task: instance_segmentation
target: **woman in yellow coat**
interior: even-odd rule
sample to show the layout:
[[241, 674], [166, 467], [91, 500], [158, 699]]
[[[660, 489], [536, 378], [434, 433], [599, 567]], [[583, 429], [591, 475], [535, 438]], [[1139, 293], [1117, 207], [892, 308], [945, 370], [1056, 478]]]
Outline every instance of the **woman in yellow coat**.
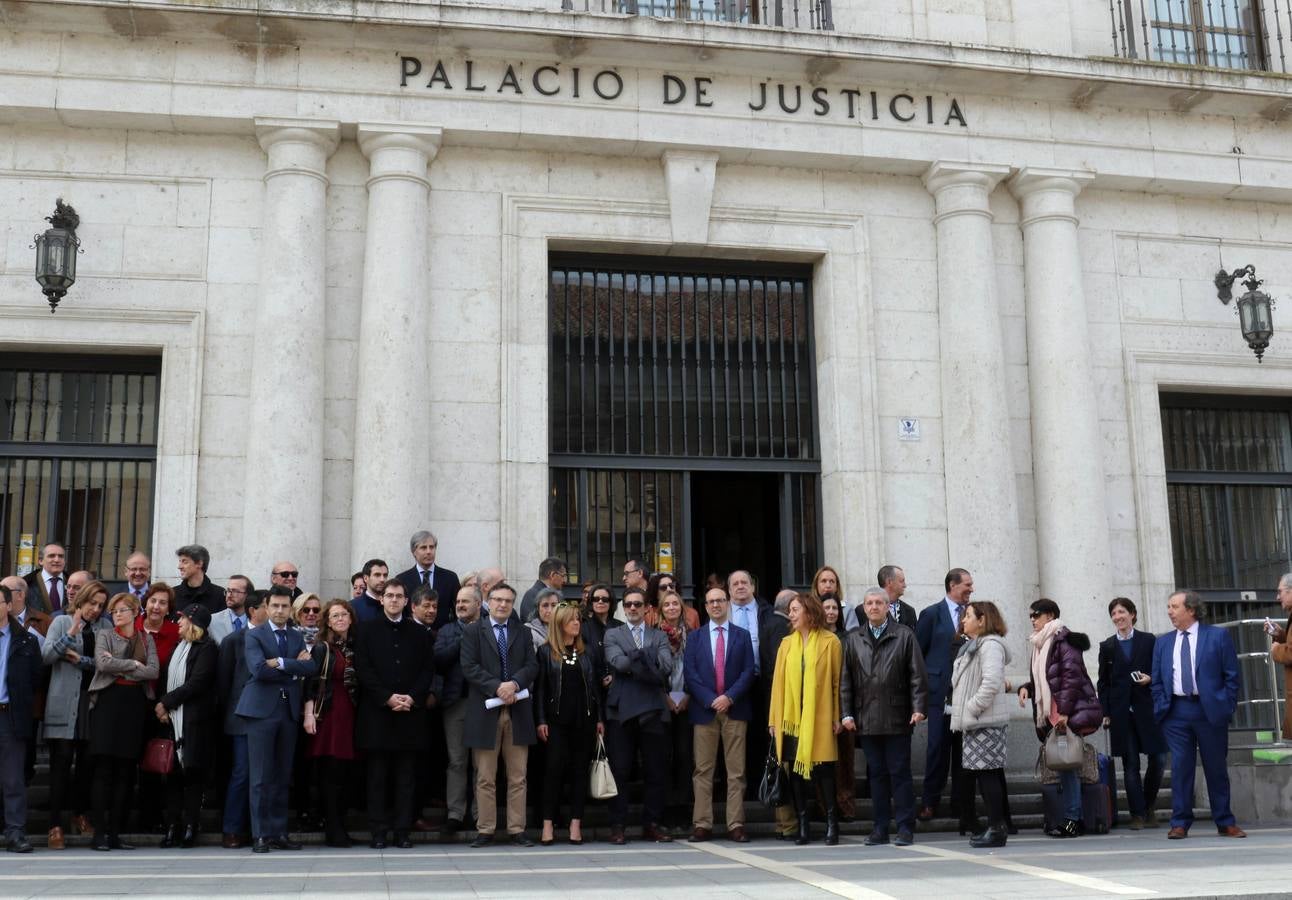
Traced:
[[841, 732], [840, 686], [842, 663], [842, 649], [839, 640], [825, 628], [825, 616], [821, 601], [810, 594], [799, 594], [790, 603], [788, 614], [792, 631], [780, 644], [776, 658], [769, 715], [769, 731], [777, 749], [777, 757], [786, 768], [798, 822], [797, 845], [809, 843], [808, 802], [814, 793], [812, 781], [818, 782], [827, 804], [826, 845], [836, 845], [839, 838], [836, 786], [837, 735]]

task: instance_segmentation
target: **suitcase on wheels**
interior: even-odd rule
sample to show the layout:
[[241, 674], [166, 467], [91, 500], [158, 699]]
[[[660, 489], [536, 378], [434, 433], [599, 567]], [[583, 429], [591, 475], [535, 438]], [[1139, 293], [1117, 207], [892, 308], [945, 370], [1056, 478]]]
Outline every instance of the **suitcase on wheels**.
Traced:
[[[1101, 783], [1082, 783], [1081, 788], [1083, 824], [1086, 834], [1103, 834], [1108, 832], [1111, 826], [1112, 804], [1111, 794], [1106, 784]], [[1064, 798], [1057, 784], [1042, 785], [1043, 828], [1047, 831], [1057, 828], [1065, 821], [1064, 810]]]
[[1063, 812], [1064, 807], [1063, 800], [1058, 784], [1042, 784], [1041, 789], [1043, 816], [1043, 829], [1048, 832], [1058, 827], [1063, 823], [1065, 818]]
[[[1111, 829], [1117, 825], [1117, 793], [1116, 770], [1114, 760], [1110, 752], [1098, 754], [1099, 783], [1104, 785], [1108, 788], [1110, 800], [1110, 810], [1108, 820], [1108, 828]], [[1106, 750], [1111, 751], [1111, 740], [1110, 733], [1105, 729], [1105, 738]]]

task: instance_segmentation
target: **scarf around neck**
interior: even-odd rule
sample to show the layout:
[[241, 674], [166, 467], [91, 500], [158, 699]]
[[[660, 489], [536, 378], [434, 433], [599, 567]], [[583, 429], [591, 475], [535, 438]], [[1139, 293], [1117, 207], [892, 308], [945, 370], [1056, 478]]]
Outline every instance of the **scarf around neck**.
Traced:
[[1057, 618], [1047, 623], [1040, 631], [1033, 632], [1028, 639], [1032, 647], [1031, 672], [1035, 700], [1034, 713], [1035, 724], [1039, 728], [1044, 728], [1051, 723], [1051, 713], [1054, 702], [1047, 674], [1047, 665], [1054, 638], [1058, 630], [1066, 627], [1061, 619]]
[[820, 629], [811, 629], [806, 645], [800, 636], [793, 631], [786, 639], [790, 647], [787, 653], [781, 719], [784, 732], [798, 739], [793, 765], [794, 772], [805, 778], [810, 777], [819, 687], [817, 679], [817, 668], [824, 632]]

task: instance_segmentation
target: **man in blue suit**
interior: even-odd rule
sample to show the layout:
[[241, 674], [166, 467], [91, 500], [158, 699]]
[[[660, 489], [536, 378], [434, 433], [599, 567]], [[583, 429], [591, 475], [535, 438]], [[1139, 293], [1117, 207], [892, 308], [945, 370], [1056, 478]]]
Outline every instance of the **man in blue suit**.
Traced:
[[[916, 638], [926, 663], [928, 679], [927, 712], [928, 730], [922, 805], [916, 817], [926, 822], [934, 817], [949, 770], [953, 743], [950, 728], [950, 716], [944, 712], [949, 699], [952, 664], [959, 645], [963, 639], [959, 635], [960, 616], [973, 591], [973, 577], [964, 568], [951, 568], [944, 578], [945, 600], [926, 607], [919, 615], [916, 627]], [[953, 798], [956, 793], [953, 783]]]
[[1238, 827], [1230, 806], [1230, 788], [1226, 764], [1229, 721], [1235, 711], [1240, 684], [1238, 658], [1231, 638], [1224, 630], [1205, 624], [1206, 604], [1196, 592], [1183, 590], [1170, 594], [1167, 612], [1175, 630], [1157, 639], [1154, 648], [1151, 690], [1155, 718], [1160, 724], [1172, 757], [1171, 773], [1173, 806], [1169, 839], [1185, 839], [1194, 820], [1193, 803], [1197, 755], [1201, 755], [1213, 819], [1221, 837], [1245, 838], [1246, 834]]
[[292, 589], [284, 585], [273, 585], [267, 599], [269, 622], [247, 631], [245, 641], [245, 663], [250, 677], [237, 704], [236, 714], [245, 720], [250, 774], [250, 807], [253, 837], [253, 853], [267, 853], [270, 849], [299, 850], [302, 845], [290, 840], [287, 833], [288, 797], [296, 738], [299, 731], [304, 679], [317, 675], [317, 667], [306, 648], [301, 632], [289, 626], [292, 604]]
[[755, 679], [753, 644], [747, 631], [729, 623], [730, 599], [724, 587], [714, 587], [705, 593], [705, 605], [709, 620], [707, 626], [693, 634], [684, 651], [684, 677], [686, 692], [690, 698], [688, 710], [693, 729], [693, 746], [695, 765], [693, 780], [694, 801], [692, 842], [708, 841], [713, 835], [713, 778], [718, 749], [721, 742], [727, 774], [726, 814], [729, 839], [739, 843], [749, 842], [743, 826], [745, 777], [745, 748], [748, 725], [753, 713], [749, 692]]

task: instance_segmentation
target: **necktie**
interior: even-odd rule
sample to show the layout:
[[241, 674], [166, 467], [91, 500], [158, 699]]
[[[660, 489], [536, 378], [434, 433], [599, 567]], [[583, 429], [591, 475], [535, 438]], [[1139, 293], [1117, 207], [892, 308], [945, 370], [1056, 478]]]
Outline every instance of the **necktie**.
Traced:
[[641, 649], [643, 645], [641, 630], [640, 626], [635, 626], [632, 630], [635, 644], [638, 649]]
[[725, 693], [725, 651], [724, 626], [717, 626], [716, 647], [714, 655], [715, 681], [716, 694], [721, 695]]
[[962, 608], [957, 604], [953, 606], [953, 630], [958, 632], [958, 631]]
[[421, 583], [424, 587], [430, 583], [430, 570], [423, 570], [421, 573]]
[[1186, 631], [1181, 633], [1181, 649], [1180, 653], [1181, 667], [1181, 684], [1184, 695], [1191, 696], [1196, 694], [1189, 639], [1189, 633]]
[[285, 629], [280, 629], [275, 631], [275, 635], [277, 642], [280, 658], [287, 659], [287, 642]]
[[890, 616], [894, 621], [898, 621], [900, 617], [900, 606], [896, 603], [890, 605]]
[[58, 578], [54, 577], [49, 583], [48, 594], [52, 612], [58, 612], [61, 608], [62, 604]]
[[241, 631], [244, 626], [242, 621], [240, 617], [233, 617], [233, 631], [236, 633]]
[[507, 636], [506, 626], [501, 624], [496, 624], [494, 627], [501, 664], [501, 668], [502, 680], [509, 680]]

